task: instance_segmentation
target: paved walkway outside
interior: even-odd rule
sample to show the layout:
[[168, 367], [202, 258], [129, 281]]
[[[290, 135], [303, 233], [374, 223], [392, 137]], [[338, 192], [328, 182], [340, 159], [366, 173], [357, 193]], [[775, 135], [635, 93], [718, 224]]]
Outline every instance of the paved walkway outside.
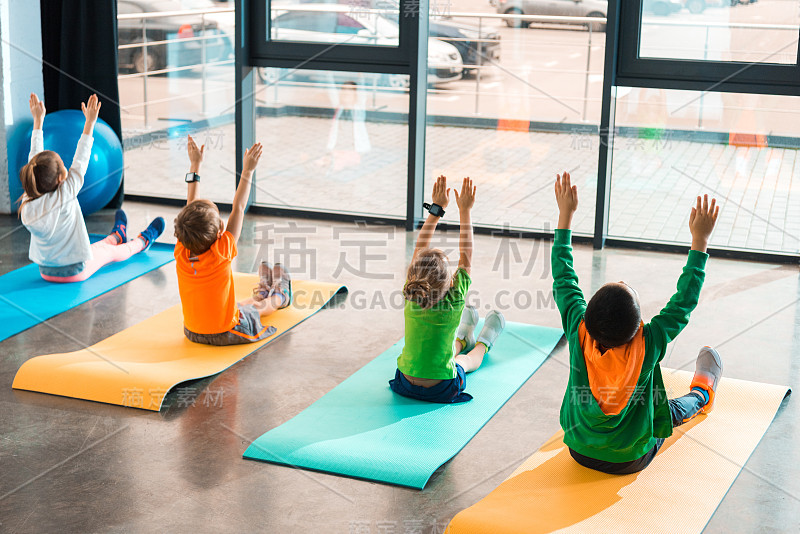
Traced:
[[[615, 149], [610, 234], [618, 237], [684, 243], [689, 243], [688, 216], [695, 195], [706, 191], [721, 200], [722, 210], [712, 245], [796, 253], [800, 248], [800, 211], [790, 211], [790, 206], [800, 206], [800, 163], [795, 149], [739, 147], [665, 139], [618, 138]], [[305, 117], [265, 117], [257, 120], [257, 138], [267, 147], [258, 174], [256, 198], [258, 204], [403, 217], [405, 213], [407, 141], [405, 124], [365, 123], [361, 129], [346, 117], [339, 120]], [[430, 126], [427, 133], [427, 183], [441, 172], [456, 181], [467, 174], [477, 181], [478, 193], [473, 219], [476, 224], [532, 229], [553, 229], [557, 219], [551, 184], [557, 172], [569, 169], [579, 186], [581, 204], [575, 220], [575, 231], [592, 234], [596, 188], [598, 139], [590, 135], [486, 130], [473, 128]], [[185, 196], [183, 177], [188, 168], [184, 138], [174, 138], [126, 150], [126, 189], [128, 193], [177, 197]], [[202, 194], [216, 201], [230, 202], [233, 193], [235, 140], [233, 124], [196, 133], [198, 141], [207, 143], [207, 155], [202, 174]], [[454, 201], [446, 218], [457, 222]]]

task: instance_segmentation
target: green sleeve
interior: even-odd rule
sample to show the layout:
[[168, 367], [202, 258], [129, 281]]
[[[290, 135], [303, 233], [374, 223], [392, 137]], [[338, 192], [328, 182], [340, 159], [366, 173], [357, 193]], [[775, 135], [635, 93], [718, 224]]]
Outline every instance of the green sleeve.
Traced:
[[657, 361], [660, 362], [666, 351], [666, 347], [683, 329], [688, 323], [690, 315], [697, 305], [705, 274], [705, 265], [708, 258], [708, 254], [694, 250], [690, 250], [685, 267], [677, 283], [677, 291], [658, 315], [654, 317], [644, 328], [644, 335], [658, 355]]
[[453, 288], [457, 296], [464, 300], [471, 284], [471, 279], [468, 273], [463, 268], [459, 268], [456, 272], [454, 278], [453, 284]]
[[555, 300], [561, 315], [563, 328], [566, 334], [576, 331], [585, 313], [586, 303], [582, 292], [578, 284], [578, 277], [573, 268], [573, 261], [570, 230], [556, 229], [554, 243], [551, 253], [551, 262], [553, 277], [553, 289]]

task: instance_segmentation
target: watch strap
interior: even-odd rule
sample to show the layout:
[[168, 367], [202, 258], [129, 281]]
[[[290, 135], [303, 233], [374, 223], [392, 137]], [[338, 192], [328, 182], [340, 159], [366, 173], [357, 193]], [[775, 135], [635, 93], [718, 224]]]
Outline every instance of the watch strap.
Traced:
[[439, 205], [434, 203], [432, 204], [427, 203], [423, 203], [423, 208], [429, 211], [433, 216], [441, 217], [445, 215], [445, 210]]

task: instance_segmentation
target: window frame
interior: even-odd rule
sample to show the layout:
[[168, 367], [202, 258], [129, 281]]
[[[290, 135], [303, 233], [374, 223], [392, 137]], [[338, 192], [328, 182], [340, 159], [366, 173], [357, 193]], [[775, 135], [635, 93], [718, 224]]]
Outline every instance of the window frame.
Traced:
[[794, 64], [780, 64], [703, 60], [648, 58], [639, 56], [641, 40], [641, 23], [644, 9], [641, 0], [619, 0], [618, 4], [620, 12], [619, 25], [618, 60], [615, 85], [634, 87], [655, 87], [667, 89], [800, 96], [800, 44]]
[[[406, 74], [413, 64], [412, 55], [415, 51], [411, 41], [415, 38], [412, 26], [416, 21], [415, 16], [403, 16], [407, 8], [419, 4], [418, 0], [400, 0], [398, 21], [399, 29], [399, 42], [397, 46], [354, 44], [320, 43], [272, 40], [270, 35], [271, 29], [270, 0], [249, 0], [250, 9], [249, 26], [249, 63], [254, 66], [263, 67], [295, 67], [301, 63], [303, 69], [314, 70], [331, 70]], [[258, 24], [265, 20], [268, 24]]]

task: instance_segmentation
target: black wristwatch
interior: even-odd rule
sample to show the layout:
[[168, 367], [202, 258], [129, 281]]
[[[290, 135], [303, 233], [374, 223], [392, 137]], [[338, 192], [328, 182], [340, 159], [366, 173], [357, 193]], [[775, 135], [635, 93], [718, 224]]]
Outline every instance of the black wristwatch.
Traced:
[[188, 172], [185, 176], [185, 183], [189, 183], [200, 182], [200, 175], [194, 172]]
[[441, 217], [445, 215], [445, 211], [440, 205], [433, 203], [434, 204], [423, 203], [423, 208], [429, 211], [430, 214], [437, 217]]

